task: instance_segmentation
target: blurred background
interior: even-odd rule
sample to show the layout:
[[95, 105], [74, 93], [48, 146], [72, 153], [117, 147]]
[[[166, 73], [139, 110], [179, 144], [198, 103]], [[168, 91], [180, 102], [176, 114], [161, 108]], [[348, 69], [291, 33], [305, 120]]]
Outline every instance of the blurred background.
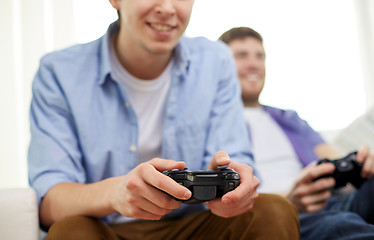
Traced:
[[[368, 0], [230, 0], [196, 0], [190, 23], [185, 34], [190, 37], [203, 36], [214, 41], [225, 31], [233, 27], [246, 26], [253, 28], [262, 34], [267, 55], [267, 75], [265, 88], [261, 99], [264, 104], [295, 110], [317, 131], [334, 134], [347, 127], [357, 118], [373, 107], [374, 101], [374, 1]], [[27, 148], [30, 137], [29, 133], [28, 114], [31, 95], [31, 83], [38, 66], [40, 57], [48, 52], [75, 44], [88, 42], [97, 39], [105, 33], [109, 24], [117, 19], [116, 12], [107, 0], [0, 0], [0, 112], [0, 188], [21, 187], [28, 185], [27, 174]]]

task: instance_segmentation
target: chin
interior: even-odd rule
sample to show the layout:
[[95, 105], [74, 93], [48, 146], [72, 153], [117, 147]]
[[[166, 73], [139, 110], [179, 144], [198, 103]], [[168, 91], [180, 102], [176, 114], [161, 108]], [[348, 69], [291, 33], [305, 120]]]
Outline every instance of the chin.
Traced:
[[157, 54], [166, 54], [172, 52], [177, 44], [177, 42], [153, 42], [148, 45], [147, 49], [150, 53]]

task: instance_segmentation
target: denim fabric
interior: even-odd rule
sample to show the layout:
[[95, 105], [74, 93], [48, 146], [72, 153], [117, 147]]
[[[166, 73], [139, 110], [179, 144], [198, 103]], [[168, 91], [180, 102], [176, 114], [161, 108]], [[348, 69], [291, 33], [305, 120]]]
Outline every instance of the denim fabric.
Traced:
[[[46, 55], [42, 58], [39, 69], [33, 82], [33, 95], [30, 112], [31, 140], [28, 157], [30, 185], [37, 191], [38, 202], [53, 185], [62, 182], [93, 183], [109, 177], [125, 175], [135, 167], [137, 162], [138, 122], [125, 90], [112, 78], [109, 51], [110, 37], [119, 30], [117, 24], [112, 24], [105, 36], [91, 43], [78, 45]], [[219, 42], [212, 42], [204, 38], [190, 38], [182, 37], [174, 52], [174, 62], [170, 87], [167, 98], [162, 143], [162, 158], [185, 161], [188, 168], [192, 170], [206, 169], [211, 158], [218, 150], [226, 151], [234, 161], [253, 165], [253, 159], [242, 109], [239, 83], [232, 54], [228, 47]], [[181, 208], [181, 211], [187, 214], [191, 212]], [[105, 222], [113, 221], [106, 217]]]
[[324, 240], [322, 239], [331, 240], [354, 240], [374, 239], [374, 225], [372, 225], [374, 217], [374, 179], [373, 177], [361, 186], [361, 188], [351, 194], [344, 196], [338, 196], [330, 198], [328, 202], [328, 206], [322, 210], [315, 213], [303, 213], [299, 214], [300, 222], [300, 232], [302, 240]]

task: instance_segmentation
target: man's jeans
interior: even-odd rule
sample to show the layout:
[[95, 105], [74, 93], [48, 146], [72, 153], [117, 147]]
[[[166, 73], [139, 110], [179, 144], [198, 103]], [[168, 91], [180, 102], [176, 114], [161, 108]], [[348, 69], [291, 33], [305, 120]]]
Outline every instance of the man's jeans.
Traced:
[[335, 239], [344, 240], [353, 239], [357, 240], [364, 239], [374, 239], [374, 211], [374, 177], [362, 185], [360, 189], [351, 194], [344, 196], [334, 196], [329, 199], [327, 208], [314, 213], [299, 213], [300, 223], [300, 228], [301, 240], [319, 240], [326, 239], [331, 240]]

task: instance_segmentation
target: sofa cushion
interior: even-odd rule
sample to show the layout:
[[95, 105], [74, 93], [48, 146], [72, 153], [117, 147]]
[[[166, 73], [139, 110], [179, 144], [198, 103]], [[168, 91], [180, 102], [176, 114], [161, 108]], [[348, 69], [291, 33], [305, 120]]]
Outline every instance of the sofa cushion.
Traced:
[[14, 189], [0, 189], [0, 239], [25, 240], [35, 240], [39, 239], [38, 206], [37, 208], [36, 194], [32, 188], [18, 188]]

